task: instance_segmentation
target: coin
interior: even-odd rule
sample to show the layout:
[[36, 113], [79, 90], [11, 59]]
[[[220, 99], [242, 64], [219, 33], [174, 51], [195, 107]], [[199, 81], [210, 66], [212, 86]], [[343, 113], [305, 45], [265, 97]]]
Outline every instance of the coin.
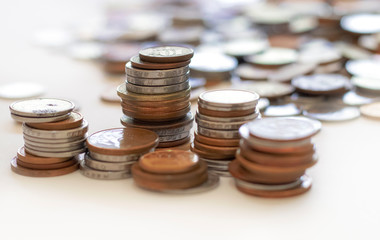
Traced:
[[377, 100], [376, 98], [365, 96], [360, 95], [357, 93], [353, 91], [349, 91], [343, 96], [343, 100], [344, 104], [354, 106], [358, 106], [371, 103]]
[[154, 70], [162, 70], [178, 68], [184, 67], [189, 65], [190, 64], [190, 60], [181, 62], [167, 63], [154, 63], [143, 61], [138, 57], [140, 56], [133, 56], [130, 60], [132, 67], [136, 68]]
[[94, 133], [88, 137], [86, 142], [88, 148], [91, 152], [95, 152], [100, 154], [113, 155], [123, 155], [134, 154], [144, 152], [156, 147], [158, 143], [158, 136], [153, 132], [148, 130], [135, 128], [113, 128], [99, 131]]
[[17, 160], [16, 161], [18, 166], [25, 168], [37, 170], [48, 170], [59, 169], [71, 166], [73, 165], [77, 162], [75, 158], [72, 158], [68, 160], [62, 162], [50, 164], [35, 164], [27, 162], [24, 162], [17, 158]]
[[371, 34], [380, 32], [380, 14], [376, 13], [359, 13], [357, 14], [353, 14], [342, 17], [340, 24], [343, 30], [353, 33], [358, 34]]
[[78, 168], [78, 164], [76, 161], [73, 165], [66, 167], [58, 169], [42, 170], [38, 170], [21, 167], [22, 166], [17, 165], [17, 159], [15, 156], [11, 161], [11, 167], [12, 171], [20, 175], [32, 177], [52, 177], [64, 175], [71, 173], [77, 170]]
[[[188, 102], [190, 99], [190, 91], [187, 92], [187, 89], [185, 92], [186, 95], [182, 96], [184, 97], [175, 98], [171, 100], [167, 100], [147, 101], [134, 100], [130, 99], [122, 99], [122, 103], [124, 103], [136, 106], [137, 107], [157, 108], [159, 108], [163, 106], [173, 106], [181, 105], [185, 102]], [[181, 94], [183, 94], [182, 91]], [[153, 96], [156, 97], [158, 96]]]
[[9, 99], [21, 99], [35, 97], [42, 95], [45, 91], [45, 87], [37, 83], [29, 82], [11, 82], [13, 83], [4, 84], [0, 86], [0, 98]]
[[193, 142], [190, 146], [190, 150], [198, 155], [199, 157], [204, 158], [210, 159], [213, 160], [227, 160], [227, 161], [232, 159], [231, 155], [219, 155], [197, 149], [194, 145], [194, 143]]
[[236, 68], [235, 73], [241, 80], [249, 80], [262, 81], [266, 81], [271, 75], [275, 73], [275, 70], [261, 67], [252, 65], [253, 64], [241, 64]]
[[[223, 108], [228, 108], [232, 110], [240, 110], [242, 107], [244, 111], [244, 107], [255, 107], [259, 99], [259, 95], [257, 93], [248, 91], [232, 89], [220, 89], [216, 90], [210, 90], [203, 93], [199, 96], [199, 102], [205, 106], [209, 106]], [[216, 109], [211, 109], [214, 110]]]
[[311, 106], [303, 111], [303, 115], [322, 121], [345, 121], [354, 119], [359, 117], [360, 116], [360, 112], [358, 108], [354, 107], [350, 107], [338, 105], [336, 105], [326, 102], [328, 103], [322, 103]]
[[130, 83], [126, 83], [126, 87], [129, 92], [134, 92], [134, 93], [150, 95], [165, 94], [175, 93], [176, 92], [183, 91], [190, 88], [189, 82], [185, 80], [185, 82], [173, 85], [161, 86], [143, 86], [135, 85]]
[[201, 119], [198, 117], [196, 117], [196, 123], [200, 126], [206, 128], [218, 130], [237, 130], [241, 127], [240, 126], [249, 121], [235, 122], [224, 123], [222, 122], [214, 122]]
[[360, 59], [358, 60], [351, 60], [347, 61], [345, 67], [348, 73], [354, 76], [362, 77], [367, 78], [380, 79], [380, 74], [378, 70], [378, 67], [380, 63], [380, 60], [376, 59]]
[[307, 75], [311, 73], [315, 70], [316, 66], [314, 63], [296, 63], [294, 64], [293, 64], [282, 67], [268, 76], [268, 81], [290, 83], [293, 78], [304, 75]]
[[30, 154], [26, 152], [24, 147], [22, 147], [18, 149], [17, 154], [17, 159], [18, 159], [26, 163], [35, 164], [54, 164], [63, 162], [69, 160], [71, 157], [60, 158], [56, 157], [52, 157], [48, 158], [36, 156]]
[[96, 170], [107, 171], [130, 171], [131, 165], [136, 161], [118, 162], [109, 162], [99, 161], [91, 158], [88, 154], [85, 154], [85, 160], [84, 158], [85, 164], [85, 165], [91, 168]]
[[125, 115], [135, 118], [139, 120], [153, 122], [170, 121], [180, 119], [186, 116], [186, 115], [191, 109], [191, 105], [189, 102], [189, 106], [185, 108], [176, 111], [170, 112], [166, 112], [153, 115], [153, 114], [146, 113], [140, 112], [136, 112], [125, 109], [122, 110]]
[[72, 111], [75, 107], [73, 103], [69, 101], [61, 99], [43, 98], [38, 98], [36, 99], [23, 100], [12, 103], [9, 107], [11, 113], [19, 116], [26, 117], [52, 117], [64, 115]]
[[170, 142], [180, 140], [186, 138], [190, 135], [189, 131], [184, 132], [180, 133], [179, 133], [175, 135], [171, 135], [159, 136], [159, 141], [162, 142]]
[[234, 117], [238, 117], [250, 115], [256, 112], [256, 110], [253, 106], [253, 108], [248, 108], [245, 110], [232, 110], [224, 109], [224, 111], [212, 110], [204, 108], [204, 107], [205, 106], [200, 103], [198, 103], [198, 112], [203, 115], [207, 115], [213, 117], [229, 118]]
[[141, 78], [130, 76], [127, 75], [127, 82], [135, 85], [146, 86], [162, 86], [178, 84], [182, 83], [188, 80], [189, 80], [189, 72], [185, 74], [180, 76], [168, 78]]
[[364, 105], [360, 107], [360, 113], [365, 116], [368, 117], [376, 119], [380, 119], [380, 102], [374, 102], [376, 103], [372, 103]]
[[68, 142], [60, 143], [42, 142], [34, 141], [32, 140], [37, 140], [39, 139], [35, 139], [29, 140], [29, 138], [24, 138], [24, 142], [28, 145], [37, 147], [42, 148], [54, 149], [57, 148], [66, 148], [68, 149], [72, 147], [76, 147], [80, 146], [83, 147], [85, 142], [86, 138], [80, 138], [79, 140], [75, 140]]
[[67, 144], [78, 141], [85, 141], [87, 137], [87, 133], [82, 136], [79, 136], [67, 138], [61, 138], [57, 139], [43, 138], [38, 137], [30, 136], [24, 133], [23, 132], [23, 137], [25, 140], [43, 144]]
[[186, 144], [190, 142], [191, 138], [190, 134], [189, 136], [182, 139], [172, 141], [160, 142], [157, 147], [160, 148], [169, 148], [178, 146]]
[[116, 180], [129, 178], [131, 177], [130, 170], [122, 171], [105, 171], [93, 169], [85, 165], [84, 161], [81, 161], [80, 166], [80, 173], [87, 177], [100, 180]]
[[341, 75], [335, 74], [313, 74], [315, 75], [297, 77], [292, 80], [292, 84], [296, 89], [299, 92], [307, 94], [319, 95], [326, 94], [336, 94], [340, 93], [345, 92], [349, 84], [349, 79]]
[[239, 146], [240, 138], [231, 139], [217, 138], [211, 138], [197, 133], [197, 130], [194, 134], [195, 138], [195, 140], [201, 143], [202, 143], [214, 146], [225, 147], [237, 147]]
[[77, 137], [81, 136], [82, 137], [87, 133], [88, 127], [88, 122], [84, 119], [80, 127], [71, 129], [61, 130], [42, 130], [34, 128], [28, 126], [24, 123], [22, 127], [23, 129], [23, 133], [29, 136], [39, 138], [59, 139], [66, 138], [70, 138]]
[[258, 190], [267, 191], [278, 191], [292, 189], [297, 187], [301, 185], [301, 183], [302, 183], [301, 178], [295, 181], [290, 183], [274, 185], [262, 184], [258, 184], [244, 181], [237, 179], [235, 179], [236, 185], [243, 188]]
[[47, 149], [37, 150], [36, 150], [25, 145], [24, 144], [25, 151], [30, 154], [42, 157], [46, 157], [50, 158], [53, 157], [64, 158], [69, 157], [73, 157], [77, 155], [86, 151], [86, 148], [83, 147], [83, 148], [72, 150], [67, 150], [58, 152], [50, 151], [41, 151]]
[[287, 104], [279, 105], [271, 105], [267, 107], [263, 113], [264, 116], [269, 117], [278, 117], [293, 116], [300, 115], [302, 112], [295, 104], [291, 103]]
[[203, 77], [207, 79], [222, 79], [226, 77], [230, 77], [230, 72], [234, 70], [237, 65], [237, 61], [235, 58], [219, 53], [208, 52], [197, 52], [194, 56], [190, 64], [191, 72], [192, 76], [197, 77]]
[[83, 121], [83, 117], [80, 113], [76, 112], [71, 112], [69, 117], [66, 119], [62, 121], [46, 123], [27, 123], [27, 125], [33, 128], [35, 128], [43, 130], [64, 130], [76, 128], [80, 127]]
[[70, 113], [66, 113], [68, 114], [58, 116], [50, 117], [25, 117], [13, 114], [11, 114], [11, 116], [15, 121], [29, 123], [44, 123], [51, 122], [62, 121], [70, 117]]
[[277, 67], [289, 64], [296, 62], [298, 58], [298, 54], [295, 50], [287, 48], [278, 48], [272, 47], [261, 53], [246, 57], [245, 60], [250, 63], [261, 66], [268, 67]]
[[264, 51], [269, 45], [267, 40], [263, 38], [259, 39], [253, 38], [249, 38], [251, 39], [234, 39], [227, 42], [222, 46], [225, 54], [236, 57], [240, 57], [257, 54], [258, 53]]
[[194, 54], [194, 51], [190, 48], [175, 46], [165, 46], [163, 47], [157, 47], [147, 48], [139, 51], [139, 56], [141, 60], [150, 62], [159, 63], [169, 63], [186, 61], [192, 58]]
[[290, 85], [282, 83], [270, 82], [252, 82], [248, 83], [243, 83], [232, 87], [235, 89], [240, 89], [255, 92], [261, 97], [259, 98], [270, 98], [270, 99], [283, 97], [284, 96], [289, 95], [295, 91], [294, 87]]
[[155, 149], [150, 149], [150, 150], [136, 154], [120, 155], [110, 155], [100, 154], [95, 152], [91, 152], [91, 151], [88, 153], [91, 158], [95, 160], [109, 162], [117, 162], [115, 163], [121, 162], [125, 162], [129, 161], [133, 162], [138, 160], [140, 157], [142, 155], [149, 152], [153, 151]]
[[204, 128], [198, 125], [197, 129], [199, 134], [203, 135], [207, 137], [214, 138], [223, 138], [230, 139], [239, 138], [239, 132], [236, 130], [217, 130]]
[[361, 89], [375, 94], [380, 92], [380, 78], [378, 79], [369, 78], [367, 77], [353, 76], [351, 79], [352, 84]]
[[198, 149], [198, 150], [206, 152], [210, 152], [214, 154], [219, 155], [230, 156], [230, 158], [232, 158], [234, 157], [237, 150], [237, 147], [228, 147], [224, 146], [222, 147], [214, 146], [198, 142], [197, 140], [194, 140], [194, 148]]
[[166, 78], [180, 76], [186, 74], [189, 70], [189, 66], [186, 66], [178, 68], [163, 70], [147, 70], [135, 68], [132, 67], [131, 62], [127, 62], [125, 66], [126, 74], [130, 76], [144, 78]]
[[252, 120], [258, 117], [260, 113], [259, 112], [257, 109], [254, 113], [248, 115], [236, 117], [215, 117], [202, 114], [197, 111], [196, 116], [199, 120], [200, 119], [211, 122], [228, 123], [244, 122]]

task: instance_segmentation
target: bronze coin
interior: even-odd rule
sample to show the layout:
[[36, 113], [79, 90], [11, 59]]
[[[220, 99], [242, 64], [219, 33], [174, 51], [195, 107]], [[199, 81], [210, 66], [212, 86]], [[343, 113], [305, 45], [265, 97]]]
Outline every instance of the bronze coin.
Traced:
[[139, 56], [141, 60], [149, 62], [158, 63], [166, 63], [181, 62], [190, 60], [193, 56], [194, 55], [194, 51], [190, 48], [183, 47], [177, 46], [160, 46], [158, 47], [153, 47], [144, 49], [139, 51]]
[[246, 110], [239, 110], [233, 111], [235, 110], [229, 111], [219, 111], [206, 109], [199, 106], [198, 105], [198, 109], [199, 113], [209, 116], [216, 117], [237, 117], [249, 115], [255, 112], [256, 110], [256, 108], [254, 108]]
[[69, 116], [70, 117], [65, 120], [56, 122], [38, 123], [26, 123], [28, 126], [39, 129], [44, 130], [63, 130], [76, 128], [80, 127], [83, 121], [83, 117], [80, 113], [76, 112], [71, 112]]
[[160, 112], [158, 113], [165, 112], [171, 112], [180, 110], [185, 108], [190, 105], [188, 101], [184, 101], [175, 105], [162, 105], [159, 107], [145, 107], [137, 106], [135, 105], [122, 102], [121, 104], [122, 108], [127, 110], [130, 111], [145, 113], [151, 113]]
[[12, 171], [20, 175], [32, 177], [51, 177], [65, 175], [71, 173], [75, 171], [79, 168], [79, 164], [76, 160], [74, 164], [67, 167], [62, 168], [58, 169], [42, 170], [38, 170], [21, 167], [22, 166], [17, 165], [17, 157], [14, 157], [11, 161], [11, 167]]
[[190, 146], [190, 150], [195, 153], [199, 155], [200, 157], [213, 160], [230, 160], [234, 158], [229, 155], [221, 155], [208, 152], [197, 149], [194, 145], [194, 143], [193, 142]]
[[99, 131], [89, 136], [86, 141], [88, 149], [93, 152], [108, 155], [125, 155], [144, 152], [156, 147], [158, 144], [158, 135], [150, 130], [135, 128], [113, 128]]
[[176, 111], [170, 112], [166, 112], [154, 114], [150, 113], [144, 113], [129, 111], [125, 109], [122, 109], [123, 113], [128, 116], [135, 118], [139, 120], [156, 122], [159, 121], [167, 121], [179, 119], [185, 116], [191, 109], [191, 105], [189, 104], [186, 108]]
[[270, 44], [270, 46], [274, 47], [287, 48], [293, 49], [297, 49], [300, 47], [302, 39], [300, 36], [296, 35], [273, 35], [268, 37], [268, 40]]
[[76, 159], [74, 158], [72, 158], [63, 162], [51, 164], [35, 164], [21, 161], [21, 160], [17, 158], [17, 165], [25, 168], [37, 170], [48, 170], [59, 169], [67, 167], [72, 165], [76, 163]]
[[[164, 142], [160, 142], [157, 147], [158, 148], [169, 148], [179, 146], [190, 142], [191, 137], [189, 135], [188, 137], [178, 140], [174, 141]], [[188, 149], [189, 148], [185, 149], [188, 150]]]
[[177, 68], [184, 67], [190, 64], [190, 60], [185, 61], [181, 62], [167, 63], [154, 63], [143, 61], [136, 55], [137, 56], [133, 56], [130, 60], [132, 67], [136, 68], [154, 70], [161, 70]]
[[235, 139], [214, 138], [204, 136], [195, 131], [194, 136], [195, 136], [195, 140], [199, 142], [200, 143], [207, 144], [212, 146], [221, 147], [238, 147], [239, 145], [240, 140], [239, 138]]
[[194, 140], [194, 147], [200, 150], [200, 151], [209, 152], [218, 155], [218, 154], [222, 155], [231, 156], [231, 158], [233, 158], [238, 148], [239, 147], [218, 147], [202, 143], [201, 143], [196, 140]]
[[172, 174], [188, 172], [196, 168], [199, 164], [199, 160], [197, 155], [193, 153], [188, 151], [176, 150], [168, 150], [162, 151], [149, 153], [145, 154], [140, 158], [138, 163], [140, 168], [145, 171], [152, 173], [163, 174]]
[[36, 164], [55, 164], [67, 161], [68, 160], [72, 158], [70, 157], [61, 158], [53, 157], [41, 157], [35, 156], [26, 152], [24, 148], [25, 147], [22, 147], [18, 149], [17, 154], [17, 158], [25, 163]]
[[296, 196], [302, 194], [306, 192], [311, 188], [312, 184], [311, 178], [310, 178], [306, 175], [304, 175], [301, 179], [301, 184], [297, 187], [291, 189], [276, 191], [270, 191], [260, 190], [249, 188], [244, 187], [237, 184], [236, 185], [237, 189], [242, 192], [251, 195], [260, 197], [271, 198], [280, 198]]
[[184, 102], [189, 102], [190, 100], [190, 91], [186, 96], [178, 98], [172, 99], [174, 100], [156, 101], [137, 101], [129, 99], [122, 99], [122, 101], [123, 103], [133, 105], [137, 107], [149, 107], [153, 108], [155, 107], [170, 106], [174, 106], [180, 104]]

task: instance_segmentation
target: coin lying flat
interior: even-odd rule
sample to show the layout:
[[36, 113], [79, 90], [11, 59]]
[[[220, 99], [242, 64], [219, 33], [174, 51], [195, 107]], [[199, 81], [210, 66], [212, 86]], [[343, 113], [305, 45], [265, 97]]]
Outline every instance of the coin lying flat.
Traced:
[[129, 92], [133, 92], [138, 94], [153, 95], [164, 94], [168, 94], [183, 91], [189, 88], [190, 86], [188, 81], [186, 81], [181, 83], [172, 85], [162, 86], [145, 86], [135, 85], [130, 83], [126, 83], [126, 87]]
[[86, 165], [83, 160], [80, 163], [80, 171], [84, 176], [95, 179], [108, 180], [116, 180], [129, 178], [131, 177], [130, 170], [118, 171], [106, 171], [98, 170], [91, 168], [87, 166]]
[[74, 158], [72, 158], [68, 160], [62, 162], [50, 164], [35, 164], [27, 162], [24, 162], [17, 158], [17, 164], [18, 166], [30, 169], [39, 170], [48, 170], [59, 169], [71, 166], [75, 164], [76, 163], [76, 159]]
[[184, 67], [189, 65], [190, 64], [190, 60], [181, 62], [167, 63], [154, 63], [143, 61], [138, 57], [140, 56], [133, 56], [130, 60], [132, 67], [136, 68], [154, 70], [162, 70], [178, 68]]
[[284, 96], [289, 95], [294, 92], [295, 88], [292, 86], [288, 84], [273, 82], [254, 82], [250, 83], [243, 83], [232, 87], [235, 89], [240, 89], [255, 92], [262, 98], [279, 98]]
[[62, 121], [53, 122], [45, 123], [27, 123], [27, 125], [33, 128], [35, 128], [43, 130], [63, 130], [75, 128], [80, 127], [83, 121], [83, 117], [80, 113], [76, 112], [71, 112], [68, 118]]
[[350, 107], [338, 105], [336, 105], [329, 103], [321, 103], [308, 107], [303, 113], [304, 115], [322, 121], [345, 121], [354, 119], [359, 117], [360, 116], [360, 112], [358, 108], [356, 107]]
[[359, 77], [355, 76], [351, 78], [352, 83], [356, 86], [356, 87], [369, 92], [378, 93], [380, 92], [380, 77], [379, 79], [375, 79], [366, 77]]
[[345, 16], [341, 19], [341, 26], [344, 30], [357, 34], [371, 34], [380, 32], [380, 14], [362, 13], [358, 14], [354, 14]]
[[360, 111], [362, 115], [372, 118], [376, 119], [380, 119], [380, 102], [374, 102], [376, 103], [367, 104], [360, 107]]
[[194, 51], [190, 48], [175, 46], [167, 46], [163, 47], [155, 47], [144, 49], [139, 51], [139, 55], [141, 59], [141, 60], [151, 62], [164, 63], [168, 63], [186, 61], [192, 58], [194, 54]]
[[127, 82], [132, 84], [144, 86], [159, 86], [170, 85], [179, 84], [189, 80], [189, 73], [176, 77], [166, 78], [139, 78], [127, 75]]
[[278, 105], [271, 105], [267, 107], [263, 113], [264, 116], [269, 117], [279, 117], [294, 116], [299, 115], [302, 113], [301, 109], [298, 108], [297, 105], [296, 105], [292, 103], [288, 103], [290, 104]]
[[293, 50], [294, 49], [282, 48], [275, 48], [273, 47], [268, 49], [262, 53], [250, 56], [245, 58], [247, 62], [258, 65], [263, 66], [275, 66], [275, 67], [284, 65], [296, 62], [298, 58], [298, 56], [297, 51]]
[[19, 99], [35, 97], [42, 95], [45, 91], [45, 88], [41, 85], [36, 83], [26, 82], [14, 82], [16, 83], [11, 83], [3, 85], [0, 86], [0, 98], [9, 99]]
[[176, 68], [164, 70], [148, 70], [136, 68], [133, 68], [131, 62], [127, 62], [125, 66], [126, 74], [134, 77], [147, 78], [162, 78], [175, 77], [180, 76], [185, 74], [189, 71], [189, 67], [187, 66]]
[[341, 75], [335, 74], [315, 74], [308, 76], [301, 76], [293, 79], [292, 84], [296, 89], [299, 92], [307, 94], [313, 94], [317, 95], [328, 94], [333, 94], [340, 93], [345, 91], [349, 84], [349, 79]]
[[380, 79], [380, 74], [378, 70], [378, 66], [380, 65], [380, 60], [376, 59], [359, 59], [357, 60], [350, 60], [346, 63], [345, 67], [348, 73], [354, 76], [364, 77], [367, 78]]
[[55, 157], [46, 158], [44, 157], [40, 157], [29, 154], [26, 152], [24, 147], [22, 147], [18, 149], [17, 154], [17, 158], [22, 161], [26, 163], [35, 164], [54, 164], [66, 161], [70, 159], [70, 157], [61, 158]]
[[203, 93], [199, 96], [199, 102], [208, 105], [216, 107], [228, 108], [231, 110], [239, 110], [235, 108], [248, 106], [254, 108], [256, 106], [259, 99], [259, 95], [254, 92], [232, 89], [226, 89], [224, 90], [215, 90], [207, 91]]
[[15, 121], [23, 123], [44, 123], [51, 122], [62, 121], [70, 117], [70, 113], [64, 114], [66, 115], [62, 115], [51, 117], [25, 117], [17, 115], [11, 113], [11, 116]]
[[22, 127], [23, 129], [23, 133], [31, 137], [50, 139], [63, 139], [77, 137], [82, 137], [87, 133], [88, 127], [88, 122], [84, 119], [82, 123], [79, 127], [71, 129], [61, 130], [42, 130], [35, 128], [30, 127], [28, 126], [24, 123]]
[[9, 108], [10, 108], [11, 113], [19, 116], [26, 117], [52, 117], [57, 116], [64, 115], [70, 112], [75, 108], [74, 104], [70, 101], [60, 99], [42, 98], [37, 99], [23, 100], [12, 103]]

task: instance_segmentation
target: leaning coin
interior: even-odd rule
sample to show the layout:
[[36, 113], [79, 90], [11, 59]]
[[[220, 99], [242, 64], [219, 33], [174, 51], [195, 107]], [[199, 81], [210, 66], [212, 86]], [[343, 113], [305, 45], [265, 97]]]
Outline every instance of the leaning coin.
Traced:
[[310, 107], [303, 112], [304, 115], [322, 121], [345, 121], [354, 119], [359, 117], [360, 116], [360, 112], [358, 108], [356, 107], [351, 107], [336, 105], [329, 103], [325, 103], [321, 104], [318, 104]]
[[145, 86], [162, 86], [178, 84], [187, 81], [189, 78], [189, 73], [185, 74], [180, 76], [167, 78], [141, 78], [130, 76], [127, 75], [126, 81], [129, 83], [136, 85]]
[[186, 61], [192, 58], [194, 54], [194, 52], [191, 48], [176, 46], [166, 46], [162, 47], [153, 47], [144, 49], [139, 51], [139, 57], [144, 61], [162, 63], [168, 63]]
[[104, 171], [93, 169], [85, 165], [84, 161], [83, 160], [80, 164], [80, 171], [84, 176], [95, 179], [104, 180], [114, 180], [130, 178], [131, 177], [130, 170], [124, 171]]
[[153, 94], [151, 95], [160, 94], [168, 94], [177, 92], [185, 90], [189, 88], [189, 83], [190, 82], [186, 81], [184, 82], [179, 84], [164, 86], [143, 86], [135, 85], [130, 83], [126, 83], [126, 87], [128, 91], [133, 92], [139, 94]]
[[57, 116], [64, 115], [70, 112], [75, 108], [74, 104], [70, 101], [65, 100], [61, 99], [43, 98], [36, 98], [38, 99], [23, 100], [12, 103], [9, 107], [12, 114], [25, 117], [52, 117]]
[[376, 103], [367, 104], [360, 107], [360, 110], [361, 114], [367, 117], [373, 118], [376, 119], [380, 119], [380, 102], [374, 102]]
[[28, 123], [27, 121], [27, 125], [33, 128], [35, 128], [43, 130], [65, 130], [75, 128], [77, 128], [81, 126], [83, 120], [83, 116], [80, 113], [76, 112], [71, 112], [68, 118], [62, 121], [51, 122], [47, 123]]
[[114, 162], [108, 162], [100, 161], [93, 159], [87, 154], [85, 156], [85, 164], [89, 167], [97, 170], [108, 171], [126, 171], [130, 170], [131, 166], [135, 161], [121, 162], [116, 163]]
[[178, 68], [163, 70], [147, 70], [135, 68], [132, 67], [131, 62], [127, 62], [126, 67], [125, 65], [126, 73], [126, 74], [131, 76], [143, 78], [162, 78], [175, 77], [180, 76], [186, 74], [189, 70], [189, 66], [186, 66]]
[[66, 120], [70, 115], [70, 113], [62, 115], [51, 117], [26, 117], [13, 114], [11, 114], [11, 116], [14, 120], [18, 122], [33, 123], [44, 123], [60, 121]]
[[205, 136], [213, 138], [225, 138], [230, 139], [235, 138], [239, 138], [239, 132], [236, 130], [216, 130], [204, 128], [200, 126], [198, 126], [198, 133]]
[[82, 124], [80, 127], [72, 129], [62, 130], [41, 130], [34, 128], [28, 127], [24, 122], [23, 127], [23, 133], [29, 136], [35, 137], [46, 138], [54, 139], [69, 138], [82, 136], [82, 137], [87, 133], [88, 127], [88, 122], [85, 120], [83, 120]]
[[211, 190], [215, 188], [219, 185], [219, 176], [216, 174], [209, 172], [208, 175], [207, 181], [200, 185], [196, 187], [184, 189], [174, 190], [158, 190], [161, 192], [172, 194], [193, 194], [205, 192]]

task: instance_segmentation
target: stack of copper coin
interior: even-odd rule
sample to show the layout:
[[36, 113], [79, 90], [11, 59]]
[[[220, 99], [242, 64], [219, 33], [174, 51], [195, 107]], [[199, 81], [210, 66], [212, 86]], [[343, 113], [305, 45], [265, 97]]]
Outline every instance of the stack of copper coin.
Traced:
[[158, 147], [171, 147], [180, 145], [189, 142], [193, 117], [191, 113], [189, 75], [189, 64], [193, 54], [193, 50], [185, 47], [176, 47], [158, 47], [145, 49], [140, 51], [139, 56], [132, 57], [130, 62], [126, 63], [126, 73], [127, 77], [126, 82], [118, 87], [118, 94], [122, 99], [122, 108], [124, 115], [121, 119], [121, 123], [127, 127], [137, 127], [151, 130], [155, 132], [159, 135], [159, 143]]
[[305, 192], [309, 190], [311, 186], [311, 178], [305, 174], [306, 169], [312, 167], [317, 161], [314, 145], [312, 142], [311, 137], [317, 133], [321, 127], [320, 122], [302, 117], [285, 117], [281, 118], [265, 118], [260, 120], [256, 120], [243, 125], [239, 130], [242, 140], [240, 144], [240, 148], [236, 155], [236, 160], [232, 161], [228, 168], [231, 174], [235, 179], [236, 186], [241, 191], [248, 194], [257, 196], [273, 198], [285, 197], [297, 195]]
[[23, 124], [24, 146], [19, 149], [15, 158], [11, 162], [11, 166], [13, 171], [21, 175], [39, 177], [46, 177], [62, 175], [70, 173], [78, 169], [77, 155], [85, 151], [85, 141], [88, 128], [88, 124], [80, 113], [73, 112], [74, 106], [72, 102], [66, 100], [58, 99], [41, 98], [37, 99], [25, 100], [16, 102], [10, 105], [11, 116], [16, 120], [24, 123]]
[[114, 128], [100, 131], [93, 134], [88, 137], [86, 142], [88, 150], [81, 162], [80, 168], [82, 174], [88, 177], [96, 179], [108, 179], [106, 180], [129, 178], [132, 164], [136, 162], [143, 154], [154, 151], [154, 150], [158, 143], [158, 136], [153, 132], [148, 130], [135, 128]]
[[226, 89], [224, 90], [218, 90], [206, 91], [199, 96], [198, 103], [198, 111], [196, 115], [197, 129], [194, 141], [191, 146], [191, 150], [199, 155], [201, 159], [207, 162], [208, 166], [211, 171], [223, 176], [229, 176], [228, 169], [228, 164], [235, 158], [235, 154], [239, 146], [239, 134], [238, 130], [240, 126], [260, 116], [258, 109], [256, 107], [259, 99], [259, 95], [253, 92], [241, 90]]
[[135, 163], [132, 167], [132, 174], [135, 182], [139, 187], [153, 191], [168, 192], [178, 191], [184, 193], [193, 191], [196, 187], [198, 191], [202, 191], [210, 189], [216, 186], [218, 182], [218, 177], [215, 175], [209, 175], [206, 163], [198, 159], [197, 155], [188, 151], [178, 150], [164, 150], [146, 154], [141, 157], [138, 163]]

